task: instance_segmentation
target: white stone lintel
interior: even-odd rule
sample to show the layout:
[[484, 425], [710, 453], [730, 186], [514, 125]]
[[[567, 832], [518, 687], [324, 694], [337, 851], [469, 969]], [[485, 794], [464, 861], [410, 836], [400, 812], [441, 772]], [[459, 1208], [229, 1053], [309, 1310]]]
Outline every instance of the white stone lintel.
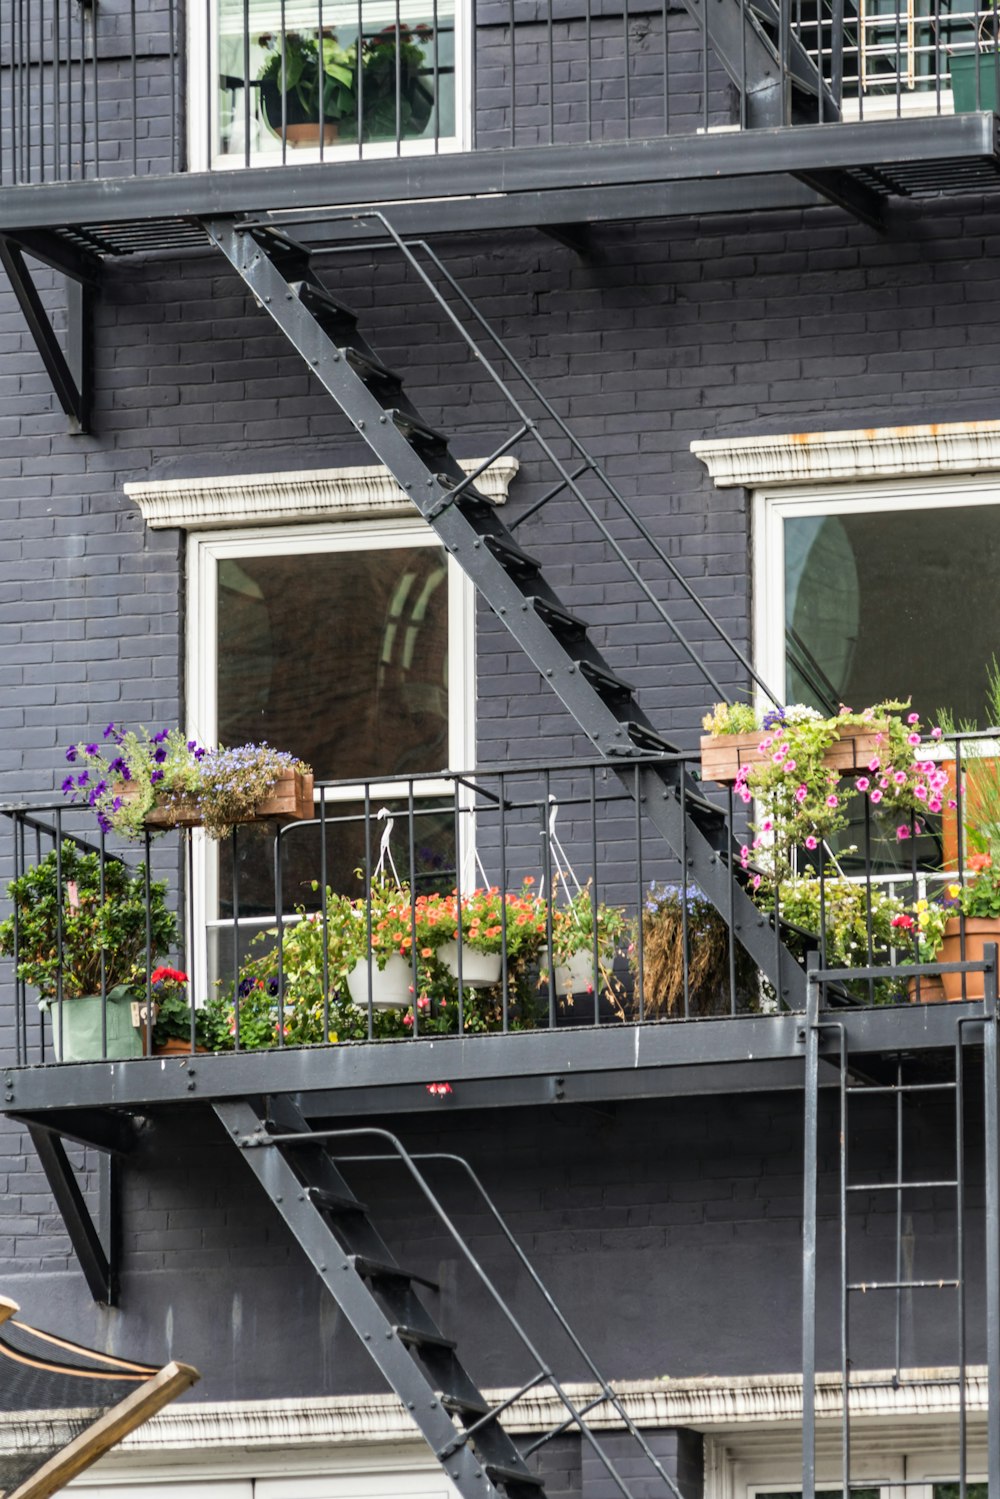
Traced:
[[971, 422], [717, 439], [691, 442], [691, 450], [705, 465], [719, 488], [846, 481], [864, 478], [902, 478], [950, 473], [1000, 472], [1000, 421]]
[[[227, 529], [239, 526], [285, 525], [330, 520], [365, 519], [388, 515], [413, 514], [417, 508], [383, 465], [132, 483], [124, 484], [125, 494], [137, 504], [150, 529]], [[496, 459], [476, 481], [478, 491], [499, 505], [506, 500], [509, 486], [519, 466], [517, 459], [506, 455]], [[461, 460], [466, 474], [474, 472], [484, 459]]]

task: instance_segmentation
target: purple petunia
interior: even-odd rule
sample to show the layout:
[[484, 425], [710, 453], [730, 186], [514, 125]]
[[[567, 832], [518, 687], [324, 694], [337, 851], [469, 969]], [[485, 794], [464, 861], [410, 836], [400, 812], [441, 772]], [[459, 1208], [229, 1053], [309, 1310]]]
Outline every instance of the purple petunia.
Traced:
[[76, 761], [78, 757], [77, 749], [75, 745], [71, 745], [65, 752], [65, 758], [68, 762], [72, 763]]

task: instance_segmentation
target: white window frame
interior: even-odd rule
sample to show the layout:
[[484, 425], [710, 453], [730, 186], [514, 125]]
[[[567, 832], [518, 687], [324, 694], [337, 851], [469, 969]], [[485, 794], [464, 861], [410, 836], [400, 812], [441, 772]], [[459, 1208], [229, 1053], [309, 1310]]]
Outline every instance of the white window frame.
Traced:
[[[241, 169], [245, 165], [244, 153], [224, 154], [218, 151], [218, 89], [208, 82], [218, 80], [218, 30], [211, 22], [208, 2], [187, 6], [186, 42], [188, 59], [210, 59], [207, 70], [201, 61], [188, 68], [187, 123], [187, 157], [192, 171]], [[360, 155], [364, 161], [393, 158], [397, 156], [446, 154], [470, 149], [472, 136], [471, 55], [471, 15], [467, 0], [454, 0], [454, 43], [455, 135], [402, 141], [398, 149], [395, 141], [363, 143]], [[280, 151], [251, 153], [249, 168], [302, 165], [322, 162], [332, 165], [359, 160], [358, 142], [317, 147], [289, 149], [283, 164]], [[395, 3], [385, 5], [389, 24], [395, 19]], [[374, 5], [385, 0], [367, 0]]]
[[783, 702], [786, 693], [785, 664], [784, 520], [801, 516], [900, 511], [910, 513], [976, 505], [1000, 505], [1000, 477], [987, 476], [980, 478], [949, 479], [944, 477], [850, 485], [832, 484], [756, 489], [753, 496], [752, 523], [754, 656], [761, 676]]
[[[335, 554], [358, 550], [388, 550], [404, 546], [441, 546], [440, 538], [420, 516], [400, 516], [390, 519], [344, 520], [318, 525], [286, 527], [255, 527], [192, 533], [188, 538], [186, 673], [188, 732], [204, 744], [217, 743], [217, 710], [215, 652], [217, 617], [217, 573], [219, 561], [261, 556]], [[458, 770], [469, 770], [475, 765], [475, 587], [453, 559], [448, 557], [448, 764]], [[208, 931], [222, 924], [214, 914], [218, 908], [218, 862], [216, 845], [197, 829], [193, 835], [192, 880], [193, 931], [198, 935], [192, 957], [197, 994], [208, 993]], [[452, 782], [433, 780], [419, 783], [418, 793], [423, 796], [452, 794]], [[349, 786], [327, 793], [327, 802], [358, 796]], [[471, 836], [462, 852], [466, 862], [473, 857]], [[378, 797], [381, 788], [373, 784], [372, 795]]]

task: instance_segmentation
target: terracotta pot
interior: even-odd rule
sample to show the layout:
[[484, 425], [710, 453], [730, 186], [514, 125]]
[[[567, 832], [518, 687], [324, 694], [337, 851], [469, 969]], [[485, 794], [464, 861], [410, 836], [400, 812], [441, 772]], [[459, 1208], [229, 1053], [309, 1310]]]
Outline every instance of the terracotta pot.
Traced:
[[[963, 954], [961, 942], [961, 923], [956, 917], [947, 921], [943, 944], [939, 957], [941, 962], [978, 961], [983, 959], [985, 946], [992, 943], [1000, 944], [1000, 918], [966, 918], [964, 922], [965, 943]], [[984, 975], [976, 973], [946, 973], [941, 976], [946, 998], [950, 1001], [966, 999], [981, 1001], [984, 997]], [[965, 986], [963, 996], [963, 977]]]
[[[153, 1051], [153, 1056], [187, 1056], [192, 1054], [190, 1040], [177, 1037], [171, 1037], [162, 1042], [154, 1042]], [[199, 1053], [206, 1053], [208, 1048], [197, 1043], [194, 1050]]]
[[[742, 766], [752, 767], [769, 761], [771, 750], [761, 752], [759, 747], [763, 738], [774, 735], [778, 743], [777, 730], [745, 734], [701, 736], [701, 772], [703, 780], [711, 780], [723, 785], [734, 784]], [[879, 753], [880, 746], [877, 742], [878, 725], [846, 728], [824, 753], [824, 764], [845, 776], [866, 771], [873, 755]]]
[[[979, 776], [985, 782], [1000, 782], [1000, 762], [993, 756], [974, 757], [966, 751], [962, 758], [963, 784], [962, 815], [964, 823], [975, 826], [984, 812], [982, 792], [977, 792], [976, 781]], [[940, 767], [947, 775], [946, 787], [943, 793], [945, 810], [942, 814], [942, 865], [946, 870], [959, 868], [958, 849], [958, 810], [948, 806], [948, 802], [957, 799], [956, 786], [956, 763], [954, 757], [940, 761]], [[970, 852], [967, 835], [963, 844], [963, 856], [967, 860]]]
[[947, 998], [941, 976], [933, 975], [924, 975], [919, 980], [919, 988], [917, 977], [909, 979], [907, 987], [907, 996], [910, 1002], [933, 1003], [945, 1001]]
[[[279, 85], [274, 79], [262, 80], [260, 91], [262, 117], [270, 133], [294, 148], [319, 146], [321, 136], [320, 123], [315, 116], [309, 117], [303, 109], [295, 91], [291, 90], [283, 95]], [[322, 126], [322, 140], [324, 145], [335, 144], [339, 137], [339, 124], [325, 119]]]

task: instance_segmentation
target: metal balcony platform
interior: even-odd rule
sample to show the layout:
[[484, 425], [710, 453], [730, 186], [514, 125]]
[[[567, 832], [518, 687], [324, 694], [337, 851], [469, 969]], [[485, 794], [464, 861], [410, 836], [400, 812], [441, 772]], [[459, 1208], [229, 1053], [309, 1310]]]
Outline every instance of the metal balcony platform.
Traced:
[[[406, 1112], [441, 1108], [441, 1099], [427, 1090], [431, 1083], [451, 1084], [446, 1107], [472, 1108], [611, 1101], [615, 1099], [802, 1089], [807, 1030], [803, 1011], [784, 1014], [568, 1028], [444, 1038], [275, 1049], [264, 1051], [4, 1068], [1, 1113], [23, 1116], [59, 1115], [61, 1131], [73, 1135], [65, 1121], [76, 1111], [136, 1110], [169, 1104], [198, 1103], [265, 1094], [295, 1094], [311, 1117]], [[836, 1010], [849, 1041], [852, 1056], [931, 1055], [954, 1045], [956, 1020], [964, 1019], [963, 1035], [970, 1046], [981, 1045], [981, 1002]]]
[[[393, 222], [403, 234], [485, 231], [502, 226], [537, 226], [814, 206], [828, 200], [864, 203], [874, 212], [883, 204], [1000, 190], [999, 118], [984, 113], [717, 132], [618, 143], [544, 146], [396, 157], [390, 159], [25, 185], [0, 189], [0, 236], [23, 237], [26, 250], [54, 258], [112, 256], [208, 244], [200, 219], [219, 215], [306, 212], [392, 205]], [[372, 229], [338, 225], [340, 238], [370, 236]]]

